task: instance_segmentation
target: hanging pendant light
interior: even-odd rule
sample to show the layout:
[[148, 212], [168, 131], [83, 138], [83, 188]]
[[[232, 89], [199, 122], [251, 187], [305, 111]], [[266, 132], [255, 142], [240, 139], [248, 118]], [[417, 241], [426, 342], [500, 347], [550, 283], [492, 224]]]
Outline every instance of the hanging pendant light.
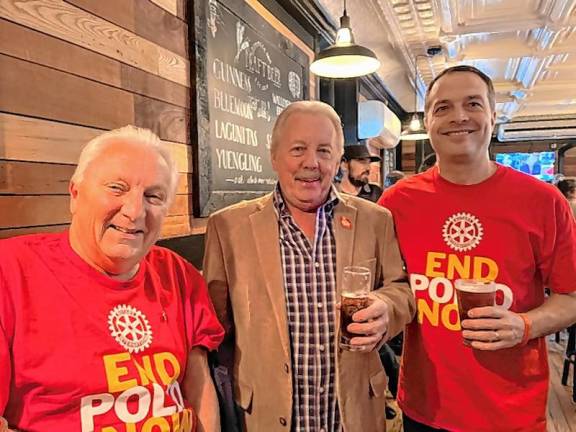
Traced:
[[418, 113], [414, 113], [410, 122], [408, 126], [402, 131], [400, 136], [400, 140], [422, 140], [429, 139], [427, 132], [424, 127]]
[[402, 131], [400, 136], [400, 140], [412, 140], [410, 141], [430, 139], [424, 127], [423, 123], [417, 111], [418, 101], [418, 89], [417, 80], [418, 76], [417, 63], [417, 59], [416, 57], [415, 62], [414, 86], [415, 102], [414, 109], [415, 111], [410, 122], [406, 128]]
[[362, 76], [375, 72], [379, 68], [380, 64], [373, 51], [369, 49], [354, 43], [354, 39], [350, 23], [350, 19], [346, 11], [346, 1], [344, 0], [344, 6], [343, 15], [340, 19], [340, 29], [337, 31], [335, 44], [323, 50], [318, 53], [314, 62], [310, 65], [310, 69], [313, 74], [323, 77], [330, 78], [348, 78]]

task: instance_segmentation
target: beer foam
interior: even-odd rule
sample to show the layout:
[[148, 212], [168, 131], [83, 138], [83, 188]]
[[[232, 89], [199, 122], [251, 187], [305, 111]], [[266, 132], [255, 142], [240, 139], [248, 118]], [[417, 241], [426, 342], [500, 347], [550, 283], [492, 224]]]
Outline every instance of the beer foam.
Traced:
[[494, 282], [490, 281], [472, 280], [467, 280], [459, 279], [455, 281], [456, 289], [467, 292], [476, 293], [490, 293], [496, 291], [496, 286]]
[[342, 291], [341, 295], [342, 297], [351, 298], [364, 298], [368, 297], [369, 292], [359, 292], [361, 293], [355, 292], [350, 292]]

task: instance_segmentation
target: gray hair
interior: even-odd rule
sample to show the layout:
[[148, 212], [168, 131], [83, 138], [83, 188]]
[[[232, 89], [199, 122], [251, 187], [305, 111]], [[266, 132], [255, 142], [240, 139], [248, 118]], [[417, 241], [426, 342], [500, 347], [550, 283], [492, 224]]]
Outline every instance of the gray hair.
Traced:
[[166, 163], [169, 169], [170, 181], [168, 192], [167, 206], [171, 205], [175, 195], [178, 179], [178, 171], [174, 161], [166, 144], [161, 141], [159, 137], [150, 130], [136, 127], [132, 125], [128, 125], [121, 128], [105, 132], [89, 141], [83, 149], [80, 155], [77, 167], [71, 178], [71, 182], [78, 184], [83, 181], [85, 172], [90, 163], [100, 155], [111, 142], [118, 140], [136, 143], [149, 148], [155, 150], [158, 154]]
[[341, 120], [335, 110], [329, 105], [323, 102], [317, 101], [296, 101], [287, 106], [280, 114], [277, 118], [272, 132], [270, 151], [273, 157], [278, 147], [282, 132], [284, 126], [290, 116], [296, 113], [316, 114], [324, 116], [330, 120], [334, 127], [336, 134], [336, 141], [337, 147], [340, 152], [337, 159], [340, 159], [344, 150], [344, 138]]

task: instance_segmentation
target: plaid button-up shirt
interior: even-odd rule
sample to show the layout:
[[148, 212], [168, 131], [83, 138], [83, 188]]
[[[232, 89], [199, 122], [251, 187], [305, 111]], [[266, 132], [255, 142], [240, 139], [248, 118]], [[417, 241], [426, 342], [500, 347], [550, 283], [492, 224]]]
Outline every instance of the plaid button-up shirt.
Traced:
[[274, 206], [279, 217], [280, 245], [283, 269], [283, 277], [291, 345], [293, 376], [293, 398], [292, 431], [321, 432], [340, 432], [340, 420], [335, 385], [335, 347], [336, 245], [332, 225], [334, 207], [338, 202], [337, 194], [332, 190], [326, 203], [318, 209], [316, 214], [315, 237], [312, 243], [295, 223], [286, 206], [278, 186], [274, 194]]

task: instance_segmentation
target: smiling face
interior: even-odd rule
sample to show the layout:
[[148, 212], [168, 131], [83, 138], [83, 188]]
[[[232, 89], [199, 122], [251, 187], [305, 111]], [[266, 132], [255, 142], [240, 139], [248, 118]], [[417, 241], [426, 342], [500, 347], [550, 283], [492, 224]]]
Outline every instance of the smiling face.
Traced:
[[429, 102], [425, 118], [425, 122], [432, 146], [435, 150], [440, 163], [473, 163], [484, 159], [488, 160], [488, 149], [495, 123], [496, 113], [491, 109], [488, 94], [488, 87], [481, 78], [471, 72], [459, 72], [447, 73], [436, 81], [428, 97]]
[[333, 124], [325, 115], [313, 113], [295, 112], [286, 119], [277, 148], [272, 155], [272, 166], [277, 173], [281, 191], [290, 211], [297, 210], [305, 212], [314, 212], [326, 201], [334, 177], [337, 171], [341, 156], [341, 151], [336, 144], [337, 140]]
[[82, 180], [78, 184], [71, 182], [70, 186], [72, 222], [70, 229], [70, 239], [73, 249], [89, 264], [98, 270], [116, 276], [135, 273], [139, 263], [159, 236], [162, 223], [167, 210], [167, 201], [169, 193], [170, 173], [166, 161], [152, 148], [129, 141], [111, 140], [87, 167]]

